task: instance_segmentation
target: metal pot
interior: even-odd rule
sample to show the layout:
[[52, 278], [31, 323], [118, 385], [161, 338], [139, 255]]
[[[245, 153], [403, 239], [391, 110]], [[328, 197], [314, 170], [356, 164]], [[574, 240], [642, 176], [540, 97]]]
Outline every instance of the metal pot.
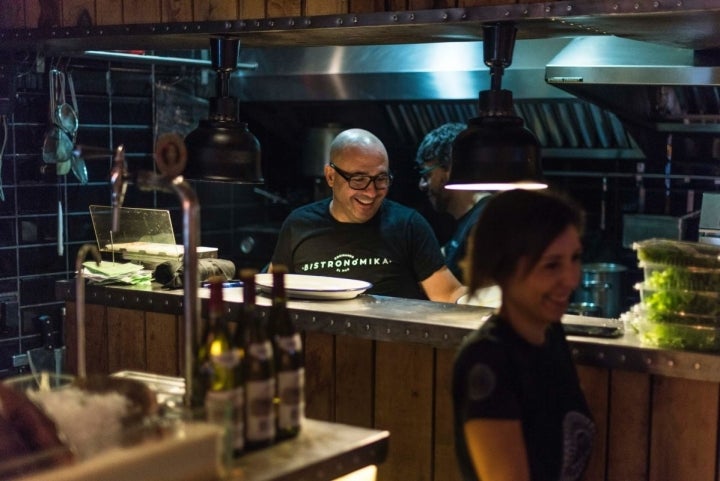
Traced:
[[598, 317], [617, 318], [621, 312], [621, 295], [623, 288], [623, 273], [628, 269], [623, 265], [611, 263], [595, 263], [583, 265], [581, 282], [575, 293], [574, 302], [592, 304], [598, 308]]

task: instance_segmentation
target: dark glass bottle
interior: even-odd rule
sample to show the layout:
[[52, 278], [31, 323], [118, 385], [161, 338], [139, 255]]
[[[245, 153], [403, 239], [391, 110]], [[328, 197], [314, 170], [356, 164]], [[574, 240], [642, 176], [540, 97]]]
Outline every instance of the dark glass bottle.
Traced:
[[304, 417], [305, 401], [304, 389], [305, 383], [304, 357], [302, 339], [293, 322], [287, 309], [287, 300], [285, 286], [285, 275], [288, 271], [284, 265], [273, 266], [272, 307], [270, 313], [270, 330], [273, 340], [275, 360], [277, 391], [277, 439], [284, 439], [296, 436], [300, 431]]
[[235, 422], [236, 416], [234, 399], [236, 386], [236, 371], [240, 362], [236, 352], [233, 348], [230, 334], [227, 325], [223, 295], [222, 278], [211, 279], [206, 331], [198, 352], [196, 362], [198, 366], [199, 380], [197, 397], [203, 396], [202, 402], [208, 422], [220, 424], [226, 428], [226, 438], [225, 453], [230, 454], [232, 450], [232, 441], [235, 436]]
[[243, 304], [241, 326], [245, 335], [245, 450], [252, 450], [270, 446], [274, 443], [276, 433], [275, 416], [273, 402], [275, 394], [275, 380], [273, 350], [265, 319], [258, 315], [256, 308], [255, 275], [256, 270], [244, 269], [240, 272], [243, 283]]

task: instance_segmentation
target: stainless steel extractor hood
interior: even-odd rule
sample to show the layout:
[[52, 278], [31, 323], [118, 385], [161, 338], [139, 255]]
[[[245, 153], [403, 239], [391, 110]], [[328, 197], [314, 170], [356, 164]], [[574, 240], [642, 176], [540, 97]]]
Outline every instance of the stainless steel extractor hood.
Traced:
[[720, 67], [701, 63], [717, 61], [720, 65], [720, 57], [708, 51], [696, 52], [690, 49], [669, 46], [608, 36], [580, 37], [572, 40], [549, 61], [546, 68], [546, 80], [550, 84], [616, 113], [623, 121], [659, 130], [684, 130], [696, 132], [718, 132], [720, 125]]
[[[241, 104], [323, 104], [330, 108], [347, 108], [348, 104], [381, 103], [385, 111], [385, 116], [399, 140], [417, 146], [425, 133], [443, 122], [463, 122], [477, 115], [478, 93], [490, 87], [489, 69], [483, 63], [482, 41], [412, 44], [257, 48], [241, 48], [239, 61], [257, 65], [256, 69], [242, 71], [233, 76], [233, 93], [240, 98]], [[512, 91], [517, 112], [540, 140], [544, 156], [594, 158], [643, 157], [642, 152], [615, 115], [545, 82], [545, 65], [572, 41], [568, 37], [517, 40], [512, 65], [504, 71], [502, 86]]]

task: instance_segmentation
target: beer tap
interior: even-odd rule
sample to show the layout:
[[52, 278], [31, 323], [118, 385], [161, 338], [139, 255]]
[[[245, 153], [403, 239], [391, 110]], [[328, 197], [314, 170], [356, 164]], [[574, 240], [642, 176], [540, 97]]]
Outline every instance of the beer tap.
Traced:
[[[183, 265], [184, 269], [183, 290], [184, 325], [185, 341], [184, 349], [185, 405], [189, 407], [193, 389], [192, 372], [193, 352], [198, 333], [200, 313], [198, 298], [199, 277], [197, 255], [200, 232], [200, 207], [196, 193], [182, 175], [187, 159], [187, 150], [181, 137], [176, 134], [164, 134], [158, 138], [155, 150], [155, 161], [158, 172], [140, 171], [134, 177], [135, 184], [140, 190], [174, 193], [179, 197], [183, 213]], [[117, 150], [111, 175], [113, 219], [113, 232], [119, 229], [119, 214], [124, 198], [128, 175], [124, 155], [124, 150], [121, 145]]]

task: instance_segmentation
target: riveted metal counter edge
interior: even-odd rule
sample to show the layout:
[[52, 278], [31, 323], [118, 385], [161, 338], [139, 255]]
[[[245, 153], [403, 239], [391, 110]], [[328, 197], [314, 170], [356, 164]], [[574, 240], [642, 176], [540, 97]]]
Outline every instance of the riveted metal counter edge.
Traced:
[[[343, 335], [379, 341], [427, 344], [440, 349], [456, 349], [473, 329], [467, 322], [468, 314], [461, 306], [446, 306], [452, 316], [456, 307], [460, 322], [454, 326], [448, 321], [426, 321], [410, 320], [393, 312], [393, 301], [384, 300], [388, 307], [388, 318], [380, 317], [377, 309], [383, 312], [383, 306], [368, 312], [344, 312], [342, 303], [335, 308], [332, 304], [325, 303], [316, 307], [312, 303], [290, 308], [291, 317], [301, 330], [323, 332], [334, 335]], [[628, 332], [622, 338], [610, 339], [568, 336], [573, 359], [580, 364], [604, 368], [624, 370], [703, 381], [720, 382], [720, 353], [709, 353], [663, 349], [642, 345], [633, 333]], [[181, 291], [144, 290], [97, 286], [86, 286], [86, 302], [90, 304], [102, 304], [108, 306], [183, 315], [183, 298]], [[61, 281], [56, 284], [56, 297], [61, 300], [74, 301], [74, 282]], [[239, 314], [242, 302], [230, 300], [227, 304], [228, 315], [233, 318]], [[269, 304], [257, 306], [261, 316], [268, 316]], [[398, 299], [399, 303], [406, 301]]]

